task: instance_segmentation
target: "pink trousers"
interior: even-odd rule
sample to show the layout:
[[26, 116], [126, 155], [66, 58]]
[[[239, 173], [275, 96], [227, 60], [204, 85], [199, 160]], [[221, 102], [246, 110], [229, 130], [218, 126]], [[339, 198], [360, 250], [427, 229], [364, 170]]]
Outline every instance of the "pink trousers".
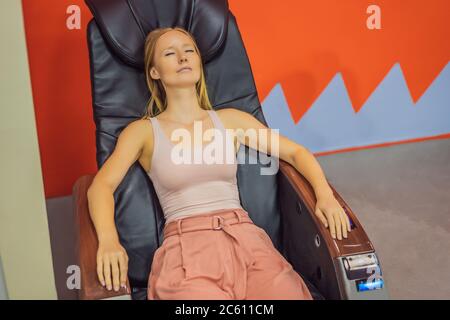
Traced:
[[217, 210], [199, 215], [182, 218], [172, 221], [164, 227], [164, 242], [155, 252], [148, 283], [147, 299], [152, 300], [223, 300], [227, 299], [238, 300], [276, 299], [291, 300], [305, 299], [312, 300], [310, 292], [302, 279], [292, 266], [277, 250], [265, 230], [254, 224], [245, 210], [240, 208]]

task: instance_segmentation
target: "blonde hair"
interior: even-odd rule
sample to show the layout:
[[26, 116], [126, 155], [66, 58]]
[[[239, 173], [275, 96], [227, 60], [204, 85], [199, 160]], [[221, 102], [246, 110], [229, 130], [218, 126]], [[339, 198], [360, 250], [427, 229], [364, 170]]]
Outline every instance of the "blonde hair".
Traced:
[[187, 31], [179, 27], [168, 27], [166, 28], [158, 28], [151, 31], [147, 36], [145, 42], [145, 73], [147, 85], [151, 95], [149, 101], [146, 106], [145, 113], [142, 119], [146, 119], [149, 117], [153, 117], [163, 112], [167, 107], [167, 103], [166, 94], [161, 79], [153, 79], [150, 75], [150, 71], [154, 64], [154, 58], [156, 43], [160, 36], [172, 30], [176, 30], [182, 32], [191, 38], [196, 51], [200, 58], [200, 65], [201, 71], [199, 80], [196, 84], [196, 89], [197, 97], [200, 107], [205, 110], [212, 110], [213, 108], [209, 99], [207, 91], [203, 65], [200, 52], [196, 43], [192, 35]]

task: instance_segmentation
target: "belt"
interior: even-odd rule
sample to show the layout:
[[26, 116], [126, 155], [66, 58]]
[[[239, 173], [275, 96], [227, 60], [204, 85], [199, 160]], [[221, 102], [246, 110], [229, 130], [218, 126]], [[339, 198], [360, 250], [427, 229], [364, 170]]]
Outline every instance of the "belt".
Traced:
[[223, 209], [211, 213], [203, 214], [177, 219], [168, 223], [164, 228], [164, 238], [177, 234], [201, 230], [221, 230], [226, 225], [231, 225], [239, 223], [253, 223], [247, 212], [243, 209]]

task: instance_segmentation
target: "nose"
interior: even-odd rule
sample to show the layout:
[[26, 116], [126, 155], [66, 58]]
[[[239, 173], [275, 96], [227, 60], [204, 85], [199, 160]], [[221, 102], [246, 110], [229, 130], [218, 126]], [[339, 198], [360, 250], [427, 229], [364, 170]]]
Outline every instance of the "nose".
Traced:
[[183, 61], [187, 61], [187, 58], [183, 55], [182, 57], [181, 55], [180, 62], [181, 64]]

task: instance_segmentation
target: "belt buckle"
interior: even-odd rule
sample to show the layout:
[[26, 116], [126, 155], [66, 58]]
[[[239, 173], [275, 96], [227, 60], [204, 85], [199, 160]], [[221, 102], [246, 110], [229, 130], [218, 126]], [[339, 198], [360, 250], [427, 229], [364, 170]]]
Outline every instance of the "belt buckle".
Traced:
[[[213, 229], [216, 230], [221, 230], [223, 225], [224, 219], [222, 216], [213, 216]], [[215, 221], [218, 221], [217, 227], [216, 225]], [[219, 219], [216, 219], [217, 218]]]

